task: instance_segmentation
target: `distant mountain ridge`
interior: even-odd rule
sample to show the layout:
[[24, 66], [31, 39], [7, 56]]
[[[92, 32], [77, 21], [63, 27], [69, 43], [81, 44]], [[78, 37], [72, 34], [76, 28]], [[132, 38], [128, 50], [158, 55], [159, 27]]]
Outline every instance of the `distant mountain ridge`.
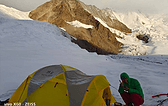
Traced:
[[28, 16], [29, 12], [23, 12], [11, 7], [8, 7], [4, 5], [0, 4], [0, 12], [1, 18], [2, 16], [7, 18], [8, 17], [18, 19], [25, 19], [30, 20], [30, 18]]
[[[121, 49], [122, 43], [117, 41], [116, 37], [120, 37], [113, 33], [107, 28], [102, 25], [99, 21], [94, 18], [97, 17], [104, 21], [108, 25], [113, 28], [121, 31], [126, 33], [130, 33], [131, 31], [127, 26], [120, 22], [114, 17], [114, 18], [109, 14], [106, 13], [106, 17], [105, 14], [102, 10], [92, 6], [88, 6], [85, 4], [77, 0], [52, 0], [48, 2], [47, 2], [40, 6], [36, 9], [30, 12], [29, 17], [33, 19], [34, 20], [38, 20], [48, 22], [56, 25], [61, 28], [62, 28], [71, 35], [78, 39], [76, 41], [74, 38], [73, 42], [77, 43], [80, 47], [81, 46], [89, 51], [96, 52], [99, 54], [118, 54], [122, 48]], [[69, 23], [73, 23], [74, 21], [78, 21], [78, 23], [94, 26], [91, 28], [77, 27]], [[90, 47], [87, 46], [89, 45]]]
[[112, 10], [108, 9], [100, 9], [95, 6], [91, 5], [87, 5], [80, 1], [81, 4], [83, 8], [93, 15], [95, 17], [99, 18], [103, 21], [110, 27], [118, 30], [122, 32], [129, 33], [131, 33], [131, 29], [130, 29], [125, 25], [121, 22], [119, 21], [115, 15]]

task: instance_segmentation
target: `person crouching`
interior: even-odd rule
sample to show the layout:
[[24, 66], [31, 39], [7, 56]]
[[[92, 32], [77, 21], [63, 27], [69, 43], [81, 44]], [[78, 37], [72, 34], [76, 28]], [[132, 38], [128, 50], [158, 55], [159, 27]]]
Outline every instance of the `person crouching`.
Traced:
[[140, 84], [138, 80], [133, 78], [130, 78], [127, 73], [123, 72], [125, 73], [121, 73], [120, 77], [122, 81], [120, 81], [120, 83], [119, 90], [118, 90], [122, 98], [126, 104], [126, 105], [123, 106], [138, 106], [143, 104], [144, 102], [144, 96], [143, 91]]

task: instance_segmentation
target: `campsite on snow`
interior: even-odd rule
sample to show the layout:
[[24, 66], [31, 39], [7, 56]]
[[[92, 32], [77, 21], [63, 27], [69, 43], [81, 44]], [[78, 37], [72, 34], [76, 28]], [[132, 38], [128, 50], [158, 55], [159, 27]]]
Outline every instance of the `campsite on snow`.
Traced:
[[[166, 95], [152, 98], [152, 96], [159, 94], [168, 94], [168, 88], [168, 29], [168, 16], [160, 14], [149, 16], [139, 12], [130, 12], [126, 13], [116, 12], [108, 9], [100, 10], [94, 7], [82, 4], [83, 7], [76, 6], [82, 10], [92, 21], [90, 22], [83, 19], [78, 15], [71, 21], [63, 20], [65, 14], [61, 14], [58, 20], [52, 22], [46, 20], [48, 15], [34, 20], [29, 17], [30, 12], [23, 12], [13, 8], [0, 4], [0, 101], [4, 101], [7, 99], [12, 98], [8, 101], [14, 101], [18, 99], [24, 103], [28, 100], [32, 101], [35, 100], [39, 102], [29, 102], [33, 105], [41, 106], [41, 103], [49, 103], [51, 104], [58, 103], [58, 101], [53, 102], [48, 100], [50, 98], [45, 98], [43, 92], [47, 91], [51, 94], [63, 93], [59, 101], [66, 101], [70, 99], [70, 103], [73, 106], [78, 105], [85, 106], [89, 106], [89, 104], [94, 104], [91, 106], [96, 106], [102, 104], [101, 106], [105, 106], [105, 102], [101, 98], [105, 88], [110, 87], [114, 102], [119, 102], [125, 104], [118, 91], [120, 84], [120, 74], [126, 72], [129, 76], [129, 77], [137, 79], [140, 83], [144, 94], [144, 102], [142, 106], [157, 106], [163, 100], [168, 98]], [[105, 19], [103, 14], [106, 14], [120, 26], [117, 27], [107, 23], [110, 21]], [[136, 35], [148, 36], [148, 42], [138, 39]], [[52, 88], [58, 88], [59, 91], [53, 93], [54, 89], [49, 90], [48, 86], [55, 86]], [[54, 73], [52, 68], [48, 71], [47, 67], [53, 67], [60, 71]], [[82, 86], [78, 86], [76, 92], [73, 87], [74, 82], [76, 85], [85, 84]], [[67, 20], [71, 19], [74, 14], [71, 7], [70, 17], [66, 18]], [[165, 100], [160, 106], [168, 106], [168, 100]], [[114, 43], [113, 45], [104, 49], [100, 48], [109, 45], [109, 41]], [[83, 91], [78, 89], [82, 89], [86, 90], [87, 94], [92, 96], [87, 97]], [[109, 38], [103, 36], [103, 28], [105, 33], [109, 34]], [[39, 97], [33, 93], [36, 88], [39, 93]], [[46, 71], [38, 71], [46, 68], [47, 74], [43, 73]], [[100, 38], [92, 35], [99, 33]], [[66, 10], [66, 3], [61, 6]], [[102, 39], [101, 43], [105, 46], [101, 46], [98, 41]], [[86, 35], [85, 37], [78, 36], [77, 34]], [[131, 28], [131, 32], [127, 33], [125, 32]], [[74, 72], [70, 73], [71, 70], [80, 70]], [[120, 30], [120, 27], [127, 29], [125, 30]], [[31, 84], [35, 82], [38, 86]], [[108, 51], [112, 48], [116, 50]], [[67, 106], [69, 102], [64, 102]], [[74, 100], [75, 96], [79, 99]], [[117, 46], [122, 44], [121, 48]], [[44, 74], [43, 78], [39, 77]], [[63, 23], [55, 23], [61, 21]], [[69, 87], [65, 89], [65, 85]], [[38, 90], [39, 88], [45, 88], [40, 90]], [[99, 98], [95, 96], [99, 94]], [[75, 101], [78, 103], [74, 105]], [[89, 93], [92, 89], [93, 92]], [[96, 11], [99, 11], [99, 15]], [[48, 94], [46, 97], [50, 97]]]

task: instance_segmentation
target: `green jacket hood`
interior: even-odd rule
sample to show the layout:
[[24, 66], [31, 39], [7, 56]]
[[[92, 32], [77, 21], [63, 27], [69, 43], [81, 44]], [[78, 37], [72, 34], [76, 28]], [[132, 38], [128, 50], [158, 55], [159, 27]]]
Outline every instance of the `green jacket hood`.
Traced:
[[121, 79], [125, 77], [128, 78], [128, 85], [130, 85], [130, 79], [129, 75], [125, 72], [124, 72], [122, 73], [121, 73], [120, 77]]
[[121, 79], [125, 77], [129, 79], [129, 77], [127, 73], [123, 72], [124, 73], [121, 73], [120, 77]]

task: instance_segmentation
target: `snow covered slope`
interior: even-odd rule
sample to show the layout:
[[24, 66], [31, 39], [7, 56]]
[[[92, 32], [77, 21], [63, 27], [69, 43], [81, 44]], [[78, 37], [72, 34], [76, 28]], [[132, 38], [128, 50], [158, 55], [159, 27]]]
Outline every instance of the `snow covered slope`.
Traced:
[[[115, 12], [109, 9], [103, 9], [103, 13], [106, 14], [110, 14], [112, 15], [111, 19], [117, 19], [121, 22], [125, 24], [128, 28], [132, 29], [132, 33], [126, 34], [110, 27], [108, 26], [106, 22], [97, 17], [95, 17], [100, 23], [111, 30], [111, 32], [115, 33], [123, 38], [118, 38], [116, 39], [124, 44], [121, 54], [130, 55], [156, 55], [158, 54], [163, 55], [167, 55], [168, 53], [168, 15], [164, 14], [151, 15], [147, 16], [140, 12], [126, 12], [128, 13]], [[136, 36], [138, 35], [144, 35], [149, 37], [149, 43], [144, 43], [146, 42], [139, 40]]]
[[[121, 72], [127, 72], [130, 76], [139, 80], [143, 89], [145, 97], [145, 102], [143, 106], [154, 106], [158, 104], [157, 100], [165, 98], [166, 97], [152, 99], [151, 96], [160, 93], [167, 93], [168, 83], [167, 77], [168, 75], [168, 55], [151, 55], [135, 56], [113, 55], [105, 56], [94, 53], [89, 53], [71, 42], [68, 38], [64, 37], [61, 29], [54, 25], [44, 22], [29, 20], [21, 20], [8, 18], [4, 16], [0, 16], [0, 100], [4, 100], [10, 97], [12, 94], [27, 76], [36, 70], [49, 65], [62, 64], [74, 67], [90, 75], [94, 75], [101, 74], [105, 75], [108, 80], [112, 86], [111, 87], [112, 93], [118, 102], [123, 102], [117, 90], [119, 85], [119, 76]], [[166, 103], [165, 101], [165, 106], [167, 106]]]
[[28, 16], [29, 12], [23, 12], [18, 10], [11, 7], [6, 7], [8, 6], [2, 5], [0, 3], [0, 15], [1, 17], [4, 16], [12, 18], [21, 19], [27, 20], [31, 20]]
[[[124, 43], [124, 49], [122, 53], [122, 54], [135, 55], [151, 54], [154, 55], [160, 54], [161, 55], [167, 55], [168, 53], [168, 26], [167, 22], [168, 22], [166, 19], [168, 18], [166, 15], [164, 16], [160, 14], [156, 15], [151, 15], [147, 16], [139, 12], [140, 13], [133, 12], [130, 12], [126, 13], [115, 13], [116, 17], [122, 22], [132, 29], [132, 33], [130, 34], [124, 35], [126, 34], [121, 34], [122, 39], [117, 39], [120, 41]], [[138, 35], [145, 35], [149, 37], [149, 43], [146, 43], [142, 41], [140, 41], [135, 37]]]

